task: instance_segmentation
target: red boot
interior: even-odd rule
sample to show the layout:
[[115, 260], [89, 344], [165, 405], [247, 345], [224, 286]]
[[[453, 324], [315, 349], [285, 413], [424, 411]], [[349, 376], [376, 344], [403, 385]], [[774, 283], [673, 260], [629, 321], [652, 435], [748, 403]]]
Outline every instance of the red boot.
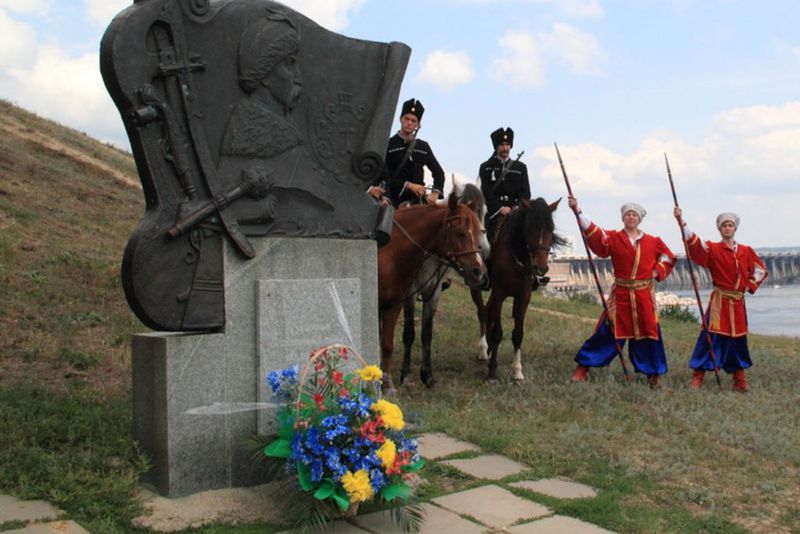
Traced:
[[749, 391], [749, 386], [747, 383], [744, 370], [743, 369], [739, 369], [733, 372], [733, 391], [738, 392], [745, 393]]
[[571, 378], [571, 382], [587, 382], [589, 379], [588, 372], [589, 374], [589, 367], [580, 365], [578, 365], [575, 370]]
[[690, 388], [695, 389], [701, 389], [704, 379], [705, 371], [701, 369], [695, 369], [694, 371], [692, 380], [690, 384]]

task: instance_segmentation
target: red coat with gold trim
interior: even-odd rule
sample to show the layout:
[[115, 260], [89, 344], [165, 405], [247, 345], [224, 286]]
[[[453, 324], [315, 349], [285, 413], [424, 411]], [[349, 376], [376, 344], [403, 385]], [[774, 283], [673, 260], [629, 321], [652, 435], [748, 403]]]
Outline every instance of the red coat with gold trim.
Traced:
[[709, 269], [714, 287], [710, 297], [708, 309], [708, 327], [711, 332], [733, 337], [743, 336], [748, 333], [747, 320], [744, 299], [744, 292], [754, 293], [768, 275], [765, 265], [752, 248], [738, 243], [735, 249], [722, 242], [704, 242], [694, 233], [687, 242], [691, 261]]
[[592, 223], [584, 233], [590, 249], [599, 257], [610, 257], [617, 282], [612, 287], [608, 303], [610, 316], [614, 323], [616, 337], [622, 339], [658, 339], [658, 316], [655, 303], [653, 278], [660, 282], [669, 275], [674, 267], [676, 257], [660, 238], [644, 233], [632, 244], [625, 230], [604, 230]]

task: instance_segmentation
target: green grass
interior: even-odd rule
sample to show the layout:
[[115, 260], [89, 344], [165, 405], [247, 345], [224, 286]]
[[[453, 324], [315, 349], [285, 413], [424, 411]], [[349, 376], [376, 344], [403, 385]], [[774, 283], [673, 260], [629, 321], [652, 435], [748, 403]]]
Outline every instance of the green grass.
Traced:
[[70, 518], [79, 522], [92, 532], [127, 532], [132, 519], [142, 512], [134, 497], [138, 477], [146, 467], [144, 460], [137, 452], [129, 436], [130, 402], [128, 398], [102, 399], [88, 392], [71, 391], [68, 395], [55, 395], [43, 388], [19, 386], [0, 390], [0, 426], [4, 429], [0, 436], [0, 491], [9, 492], [22, 499], [46, 499], [64, 510]]

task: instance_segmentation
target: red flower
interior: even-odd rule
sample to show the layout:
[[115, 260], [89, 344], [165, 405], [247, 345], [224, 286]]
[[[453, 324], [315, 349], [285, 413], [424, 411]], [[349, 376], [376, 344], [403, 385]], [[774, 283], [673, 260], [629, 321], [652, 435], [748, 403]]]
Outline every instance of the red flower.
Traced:
[[411, 460], [411, 455], [409, 451], [404, 451], [397, 454], [393, 463], [386, 471], [387, 474], [402, 474], [402, 467], [409, 464]]
[[333, 371], [331, 378], [331, 381], [335, 384], [340, 386], [344, 384], [343, 377], [343, 373], [338, 371]]
[[346, 361], [348, 358], [348, 352], [347, 348], [343, 347], [338, 348], [338, 353], [341, 358]]
[[379, 417], [374, 420], [365, 422], [361, 425], [360, 430], [361, 436], [376, 443], [381, 443], [385, 442], [385, 434], [379, 429], [383, 426]]
[[344, 388], [340, 388], [339, 393], [338, 392], [339, 397], [346, 397], [349, 395], [349, 391], [348, 390]]
[[320, 410], [324, 410], [325, 409], [324, 402], [324, 397], [323, 395], [319, 393], [315, 393], [313, 397], [314, 401], [316, 405]]

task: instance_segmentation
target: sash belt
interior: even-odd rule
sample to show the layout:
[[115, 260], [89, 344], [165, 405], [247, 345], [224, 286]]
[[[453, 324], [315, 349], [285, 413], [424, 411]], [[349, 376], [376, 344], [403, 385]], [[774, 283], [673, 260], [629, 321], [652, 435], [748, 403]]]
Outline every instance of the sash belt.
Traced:
[[722, 296], [728, 298], [735, 300], [741, 300], [744, 296], [744, 291], [728, 290], [722, 289], [718, 287], [714, 286], [713, 291], [716, 292]]
[[638, 290], [639, 289], [645, 289], [653, 287], [653, 279], [640, 280], [634, 279], [635, 280], [627, 279], [615, 278], [615, 285], [622, 288]]

